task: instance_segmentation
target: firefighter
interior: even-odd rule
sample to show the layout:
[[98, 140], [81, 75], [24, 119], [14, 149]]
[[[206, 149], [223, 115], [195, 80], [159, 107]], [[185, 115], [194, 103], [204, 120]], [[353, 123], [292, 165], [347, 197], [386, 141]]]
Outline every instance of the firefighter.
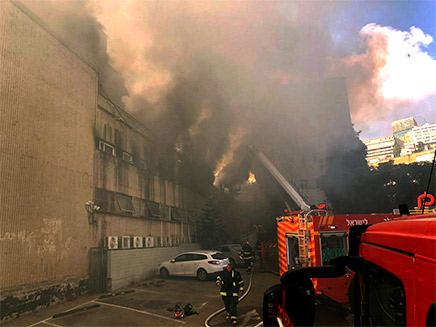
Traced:
[[240, 273], [234, 269], [231, 263], [229, 263], [220, 275], [217, 276], [216, 283], [217, 286], [220, 286], [220, 294], [222, 297], [225, 306], [226, 312], [226, 318], [227, 320], [231, 319], [233, 325], [237, 325], [237, 305], [239, 300], [238, 295], [243, 292], [244, 282], [242, 278]]
[[251, 271], [251, 267], [254, 260], [254, 252], [252, 247], [250, 246], [248, 241], [246, 241], [243, 246], [240, 252], [240, 255], [244, 261], [247, 272], [250, 273]]

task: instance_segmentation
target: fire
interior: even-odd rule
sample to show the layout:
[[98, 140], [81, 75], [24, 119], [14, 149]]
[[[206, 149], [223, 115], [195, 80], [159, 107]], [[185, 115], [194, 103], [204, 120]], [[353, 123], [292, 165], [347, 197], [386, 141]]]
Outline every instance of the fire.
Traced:
[[217, 166], [214, 172], [215, 179], [213, 184], [216, 186], [220, 183], [222, 176], [221, 172], [233, 159], [234, 154], [235, 150], [239, 147], [245, 135], [245, 131], [241, 129], [239, 129], [230, 134], [230, 142], [229, 147], [217, 165]]
[[256, 183], [256, 179], [254, 174], [250, 171], [249, 172], [249, 176], [248, 181], [247, 179], [248, 184], [252, 184]]

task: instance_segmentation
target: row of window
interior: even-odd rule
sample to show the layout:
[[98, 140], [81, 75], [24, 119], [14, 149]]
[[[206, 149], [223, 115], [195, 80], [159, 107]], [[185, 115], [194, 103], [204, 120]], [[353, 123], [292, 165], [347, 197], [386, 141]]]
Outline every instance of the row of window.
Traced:
[[129, 215], [139, 217], [158, 219], [180, 221], [188, 221], [193, 222], [195, 218], [194, 212], [184, 209], [170, 206], [160, 203], [155, 202], [110, 191], [98, 188], [95, 191], [95, 204], [100, 207], [100, 212]]
[[[176, 163], [168, 157], [163, 157], [159, 158], [157, 165], [151, 160], [148, 161], [149, 165], [148, 166], [146, 161], [134, 156], [118, 147], [107, 142], [103, 140], [99, 140], [98, 148], [99, 150], [112, 156], [120, 158], [125, 161], [139, 168], [148, 169], [152, 173], [157, 173], [163, 178], [168, 180], [175, 181], [176, 179], [178, 169]], [[150, 153], [147, 155], [151, 158]], [[181, 162], [179, 159], [179, 165]]]
[[[99, 150], [112, 156], [116, 157], [116, 153], [115, 148], [114, 146], [101, 140], [99, 140]], [[125, 161], [129, 162], [129, 163], [133, 164], [133, 156], [130, 154], [124, 151], [123, 150], [121, 158]], [[144, 164], [144, 168], [146, 168], [145, 166]]]

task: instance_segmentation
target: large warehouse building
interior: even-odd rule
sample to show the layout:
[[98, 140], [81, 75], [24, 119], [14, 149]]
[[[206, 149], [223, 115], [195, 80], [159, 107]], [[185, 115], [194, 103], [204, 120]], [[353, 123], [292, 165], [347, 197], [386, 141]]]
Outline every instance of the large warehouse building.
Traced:
[[203, 197], [178, 182], [178, 152], [166, 157], [166, 169], [160, 167], [161, 161], [154, 151], [158, 146], [149, 130], [99, 92], [99, 73], [81, 58], [30, 12], [16, 1], [0, 1], [0, 105], [1, 109], [0, 130], [0, 261], [0, 286], [2, 306], [1, 320], [35, 307], [48, 304], [64, 297], [69, 293], [81, 293], [90, 288], [97, 290], [113, 290], [152, 273], [157, 263], [185, 249], [197, 248], [194, 242], [195, 220], [204, 202]]

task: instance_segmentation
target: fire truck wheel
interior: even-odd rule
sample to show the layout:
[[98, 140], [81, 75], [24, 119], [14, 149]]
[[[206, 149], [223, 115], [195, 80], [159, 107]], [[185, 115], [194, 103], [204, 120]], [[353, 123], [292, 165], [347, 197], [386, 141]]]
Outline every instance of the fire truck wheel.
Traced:
[[197, 272], [197, 276], [200, 281], [204, 281], [207, 280], [208, 274], [207, 276], [207, 272], [203, 269], [199, 269]]
[[168, 277], [170, 276], [168, 270], [165, 268], [161, 268], [159, 273], [161, 278], [164, 279], [170, 278]]

